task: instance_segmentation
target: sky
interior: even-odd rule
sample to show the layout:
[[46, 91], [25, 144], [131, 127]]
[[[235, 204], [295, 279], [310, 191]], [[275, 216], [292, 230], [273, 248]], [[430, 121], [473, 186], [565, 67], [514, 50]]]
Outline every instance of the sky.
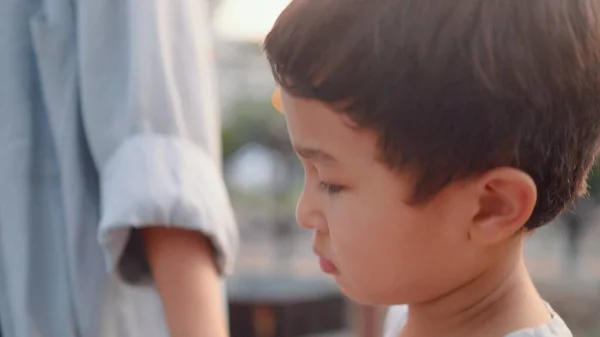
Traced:
[[278, 16], [289, 2], [289, 0], [222, 0], [216, 10], [214, 20], [217, 35], [223, 39], [235, 41], [253, 42], [260, 43], [270, 29]]

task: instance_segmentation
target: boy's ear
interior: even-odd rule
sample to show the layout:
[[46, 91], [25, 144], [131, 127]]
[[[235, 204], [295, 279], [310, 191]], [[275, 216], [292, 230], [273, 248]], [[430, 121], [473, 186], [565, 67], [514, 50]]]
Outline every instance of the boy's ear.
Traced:
[[469, 237], [475, 243], [481, 245], [491, 245], [507, 239], [522, 229], [524, 225], [531, 216], [537, 200], [537, 191], [536, 186], [532, 178], [522, 171], [512, 168], [497, 168], [477, 178], [473, 186], [476, 190], [478, 209], [472, 220], [469, 230]]

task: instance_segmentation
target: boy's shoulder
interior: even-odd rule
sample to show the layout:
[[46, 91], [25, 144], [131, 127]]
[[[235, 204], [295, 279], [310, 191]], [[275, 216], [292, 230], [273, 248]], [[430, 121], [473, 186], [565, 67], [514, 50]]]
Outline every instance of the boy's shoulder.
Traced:
[[[548, 305], [548, 308], [552, 315], [552, 320], [545, 324], [537, 327], [514, 332], [505, 336], [506, 337], [573, 337], [572, 333], [560, 316]], [[406, 321], [408, 313], [408, 307], [404, 305], [390, 307], [387, 313], [384, 328], [384, 337], [397, 337], [399, 333]]]

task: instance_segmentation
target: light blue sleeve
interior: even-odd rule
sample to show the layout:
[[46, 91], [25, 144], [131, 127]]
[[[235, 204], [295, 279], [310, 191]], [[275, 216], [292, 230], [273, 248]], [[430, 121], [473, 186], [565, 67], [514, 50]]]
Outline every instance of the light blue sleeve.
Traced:
[[[210, 26], [207, 1], [137, 0], [96, 0], [77, 2], [79, 66], [82, 114], [86, 136], [99, 174], [102, 205], [98, 239], [105, 252], [107, 266], [112, 272], [120, 263], [133, 229], [156, 225], [172, 226], [200, 231], [212, 239], [220, 269], [225, 273], [231, 270], [238, 247], [238, 232], [221, 172], [220, 139], [220, 120], [215, 89]], [[144, 254], [138, 254], [141, 265]]]

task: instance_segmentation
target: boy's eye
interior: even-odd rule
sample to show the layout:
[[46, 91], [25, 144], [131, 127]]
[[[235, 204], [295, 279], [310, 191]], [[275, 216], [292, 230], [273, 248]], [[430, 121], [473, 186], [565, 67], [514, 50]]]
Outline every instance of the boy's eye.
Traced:
[[336, 194], [340, 192], [342, 188], [340, 185], [329, 184], [325, 182], [320, 182], [319, 186], [320, 186], [321, 189], [325, 191], [329, 194]]

